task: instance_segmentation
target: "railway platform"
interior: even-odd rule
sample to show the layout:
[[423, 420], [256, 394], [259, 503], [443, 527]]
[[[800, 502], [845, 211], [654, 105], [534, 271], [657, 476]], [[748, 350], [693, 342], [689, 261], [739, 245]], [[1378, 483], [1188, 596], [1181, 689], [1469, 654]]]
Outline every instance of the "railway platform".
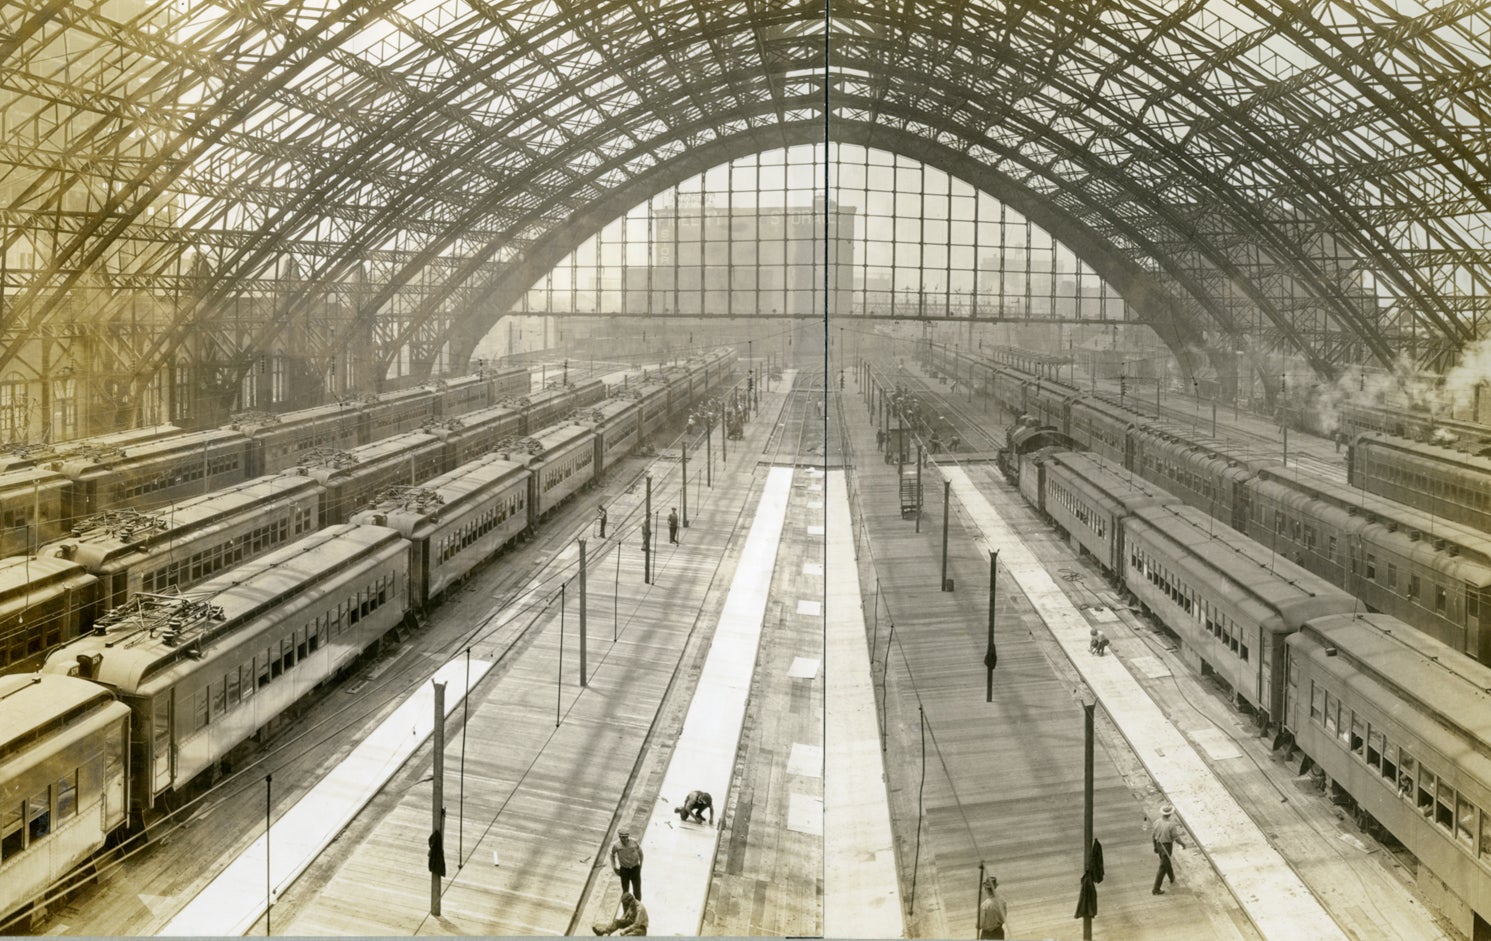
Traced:
[[[1335, 923], [1319, 929], [1351, 937], [1443, 938], [1449, 936], [1411, 888], [1412, 878], [1384, 847], [1374, 846], [1305, 778], [1292, 773], [1205, 679], [1190, 673], [1160, 632], [1140, 621], [987, 464], [960, 467], [1006, 523], [991, 541], [953, 495], [948, 572], [957, 590], [939, 593], [936, 567], [909, 568], [915, 533], [895, 532], [895, 470], [862, 465], [861, 479], [875, 554], [889, 557], [881, 587], [889, 602], [879, 615], [882, 651], [887, 618], [894, 621], [896, 652], [887, 672], [892, 729], [916, 729], [916, 705], [953, 726], [937, 736], [956, 782], [963, 749], [981, 747], [959, 722], [976, 706], [943, 702], [955, 687], [982, 700], [990, 544], [1001, 549], [994, 704], [1002, 718], [984, 729], [997, 742], [1008, 720], [1038, 728], [1028, 738], [1055, 759], [1045, 774], [1027, 754], [985, 758], [985, 768], [1014, 764], [1034, 777], [1011, 785], [1030, 805], [1014, 827], [1033, 817], [1068, 849], [1068, 876], [1044, 893], [1037, 875], [1046, 864], [1026, 856], [1039, 834], [1016, 841], [1014, 867], [1030, 885], [1012, 884], [1002, 874], [1017, 936], [1076, 937], [1081, 926], [1071, 919], [1080, 868], [1080, 756], [1062, 757], [1063, 749], [1080, 745], [1081, 719], [1075, 691], [1092, 691], [1127, 662], [1144, 694], [1162, 704], [1163, 715], [1139, 724], [1138, 740], [1150, 734], [1175, 735], [1202, 760], [1171, 790], [1159, 789], [1146, 763], [1180, 756], [1172, 746], [1125, 739], [1100, 706], [1095, 834], [1105, 845], [1107, 879], [1101, 886], [1095, 937], [1315, 937], [1283, 914], [1298, 899], [1231, 889], [1216, 870], [1229, 871], [1238, 859], [1219, 851], [1217, 863], [1191, 850], [1182, 857], [1179, 889], [1157, 898], [1149, 894], [1156, 863], [1147, 837], [1157, 807], [1194, 791], [1208, 775], [1222, 781], [1247, 811], [1264, 845], [1286, 857], [1282, 877], [1299, 877]], [[981, 825], [991, 798], [975, 813], [945, 804], [928, 816], [936, 886], [964, 896], [940, 923], [932, 911], [922, 934], [961, 933], [971, 922], [976, 861], [965, 862], [971, 846], [986, 846]], [[942, 472], [928, 465], [921, 558], [936, 561], [942, 530]], [[1029, 699], [1017, 714], [1007, 709], [1034, 678], [1033, 664], [1057, 678], [1058, 687], [1033, 701], [1065, 717], [1043, 735]], [[1016, 546], [1027, 546], [1037, 559], [1030, 567], [1059, 590], [1032, 603], [1010, 575]], [[1046, 626], [1061, 595], [1077, 613], [1069, 638]], [[1087, 633], [1093, 625], [1109, 633], [1116, 655], [1097, 659], [1087, 653]], [[1206, 802], [1197, 827], [1210, 842], [1225, 817]], [[898, 676], [923, 692], [901, 706], [895, 691]], [[856, 448], [873, 447], [873, 431], [856, 427]], [[1113, 699], [1117, 713], [1141, 703], [1126, 696]], [[1069, 808], [1064, 815], [1041, 818], [1053, 801]], [[877, 512], [883, 515], [889, 536], [875, 537]], [[936, 897], [917, 898], [917, 910], [935, 908]], [[927, 777], [928, 806], [933, 808], [935, 776]], [[1251, 859], [1244, 861], [1245, 878], [1259, 878]], [[955, 870], [963, 869], [950, 881], [939, 872], [945, 863]], [[1009, 780], [1000, 774], [992, 784], [995, 792]], [[1261, 932], [1252, 918], [1271, 926]]]
[[[590, 917], [614, 906], [619, 889], [609, 867], [609, 847], [623, 825], [639, 836], [683, 798], [658, 779], [657, 763], [686, 751], [686, 739], [675, 745], [681, 706], [697, 685], [733, 576], [757, 568], [743, 562], [753, 521], [777, 477], [791, 472], [758, 464], [777, 394], [762, 396], [762, 412], [723, 468], [716, 466], [711, 489], [692, 485], [698, 466], [690, 463], [689, 524], [674, 547], [658, 529], [653, 584], [643, 582], [639, 536], [641, 489], [609, 504], [612, 538], [588, 540], [589, 602], [586, 684], [579, 685], [577, 588], [571, 580], [563, 620], [554, 604], [511, 650], [503, 647], [511, 633], [504, 626], [476, 656], [495, 664], [472, 694], [464, 741], [454, 728], [446, 734], [446, 870], [439, 917], [429, 915], [430, 877], [424, 864], [432, 798], [428, 747], [409, 763], [325, 853], [277, 899], [272, 917], [276, 933], [391, 935], [434, 933], [501, 935], [588, 933]], [[644, 868], [644, 895], [655, 920], [673, 913], [654, 893], [668, 889], [662, 852]], [[654, 469], [653, 509], [659, 516], [678, 503], [676, 474], [663, 477]], [[518, 598], [507, 607], [526, 611], [534, 599]], [[571, 562], [577, 550], [572, 542], [557, 561]], [[710, 861], [701, 864], [707, 885]]]

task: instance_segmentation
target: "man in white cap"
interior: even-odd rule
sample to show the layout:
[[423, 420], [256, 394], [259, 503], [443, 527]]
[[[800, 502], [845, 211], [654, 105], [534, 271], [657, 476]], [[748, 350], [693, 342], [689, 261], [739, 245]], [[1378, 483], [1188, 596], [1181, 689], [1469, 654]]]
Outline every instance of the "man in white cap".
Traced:
[[1162, 808], [1160, 820], [1156, 822], [1153, 831], [1154, 850], [1159, 856], [1159, 866], [1152, 891], [1156, 895], [1163, 894], [1162, 881], [1167, 875], [1172, 885], [1176, 882], [1172, 865], [1173, 851], [1176, 846], [1185, 847], [1180, 838], [1182, 830], [1174, 814], [1174, 808], [1167, 804]]
[[630, 839], [630, 830], [624, 827], [618, 831], [618, 839], [611, 849], [611, 858], [613, 869], [620, 878], [623, 890], [628, 891], [638, 900], [642, 899], [641, 884], [641, 872], [643, 861], [643, 852], [640, 844]]

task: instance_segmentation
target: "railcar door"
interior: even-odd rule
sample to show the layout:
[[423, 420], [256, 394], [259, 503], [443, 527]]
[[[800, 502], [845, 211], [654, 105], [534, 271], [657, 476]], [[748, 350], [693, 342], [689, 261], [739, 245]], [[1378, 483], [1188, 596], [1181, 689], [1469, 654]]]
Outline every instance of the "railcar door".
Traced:
[[149, 750], [149, 793], [140, 796], [146, 806], [153, 806], [155, 795], [171, 788], [175, 778], [175, 750], [172, 745], [174, 738], [174, 690], [168, 690], [156, 696], [152, 702], [152, 717]]
[[1491, 590], [1477, 590], [1474, 586], [1467, 584], [1465, 598], [1465, 602], [1467, 637], [1473, 639], [1470, 648], [1476, 651], [1477, 659], [1484, 664], [1491, 664]]

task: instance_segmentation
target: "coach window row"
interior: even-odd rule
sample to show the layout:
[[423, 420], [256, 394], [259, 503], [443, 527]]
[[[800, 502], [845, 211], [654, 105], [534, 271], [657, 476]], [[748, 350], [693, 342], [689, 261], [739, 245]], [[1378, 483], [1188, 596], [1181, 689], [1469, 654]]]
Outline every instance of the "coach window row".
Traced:
[[1048, 495], [1054, 495], [1058, 503], [1065, 507], [1072, 516], [1091, 529], [1101, 538], [1105, 536], [1106, 527], [1104, 515], [1092, 511], [1082, 499], [1055, 481], [1048, 481]]
[[205, 463], [199, 459], [186, 461], [167, 472], [152, 475], [130, 486], [121, 487], [119, 491], [121, 498], [126, 499], [154, 492], [225, 473], [238, 471], [241, 466], [241, 455], [235, 450], [232, 454], [211, 456]]
[[505, 497], [470, 521], [464, 524], [439, 541], [439, 562], [445, 562], [513, 516], [525, 504], [526, 498], [524, 494], [520, 493], [513, 496]]
[[635, 438], [637, 433], [637, 428], [635, 422], [627, 421], [625, 425], [625, 431], [617, 432], [609, 429], [606, 436], [607, 444], [606, 449], [608, 453]]
[[1483, 510], [1491, 509], [1491, 491], [1487, 491], [1483, 486], [1447, 481], [1437, 474], [1424, 474], [1393, 461], [1380, 460], [1370, 457], [1362, 463], [1366, 474], [1418, 492], [1444, 497]]
[[1336, 744], [1376, 771], [1383, 785], [1394, 789], [1400, 798], [1454, 839], [1459, 846], [1486, 865], [1491, 865], [1491, 816], [1460, 794], [1437, 773], [1414, 756], [1408, 749], [1388, 739], [1385, 731], [1351, 710], [1338, 695], [1318, 682], [1311, 681], [1311, 720], [1326, 730]]
[[574, 458], [557, 467], [546, 469], [544, 473], [544, 483], [543, 488], [545, 492], [552, 489], [560, 483], [570, 477], [579, 470], [593, 463], [593, 449], [584, 449]]
[[298, 534], [309, 527], [309, 514], [297, 510], [294, 524], [288, 519], [280, 519], [242, 534], [236, 539], [208, 548], [144, 574], [142, 578], [142, 590], [149, 592], [162, 592], [173, 586], [183, 586], [193, 584], [286, 542], [291, 534]]
[[264, 687], [290, 670], [300, 660], [305, 659], [395, 597], [395, 574], [375, 577], [364, 587], [291, 632], [224, 673], [192, 695], [189, 731], [196, 732], [254, 695], [257, 688]]
[[1242, 641], [1243, 631], [1237, 624], [1203, 598], [1199, 602], [1192, 589], [1167, 570], [1163, 564], [1149, 558], [1141, 547], [1134, 546], [1131, 551], [1131, 565], [1142, 572], [1154, 584], [1164, 590], [1171, 599], [1188, 614], [1204, 625], [1208, 632], [1225, 645], [1243, 661], [1249, 661], [1250, 653], [1248, 645]]
[[74, 597], [74, 592], [68, 591], [44, 601], [39, 598], [33, 606], [22, 611], [19, 616], [0, 621], [0, 667], [23, 660], [57, 645], [74, 636], [77, 613], [69, 603]]
[[59, 825], [76, 816], [79, 773], [78, 769], [73, 769], [51, 785], [41, 788], [25, 800], [15, 800], [0, 809], [0, 861], [11, 859], [48, 834], [55, 825]]

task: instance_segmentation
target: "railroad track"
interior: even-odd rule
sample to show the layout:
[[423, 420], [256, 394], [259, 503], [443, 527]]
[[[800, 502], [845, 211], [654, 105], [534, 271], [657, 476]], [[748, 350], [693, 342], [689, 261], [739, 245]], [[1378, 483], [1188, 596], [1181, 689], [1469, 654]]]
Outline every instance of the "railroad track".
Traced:
[[[292, 710], [291, 719], [266, 739], [263, 749], [153, 823], [144, 838], [137, 837], [117, 850], [116, 856], [89, 873], [87, 879], [119, 884], [119, 897], [106, 885], [82, 906], [62, 902], [48, 928], [72, 934], [150, 934], [166, 919], [142, 906], [129, 886], [169, 884], [168, 897], [185, 897], [203, 884], [263, 826], [265, 775], [274, 775], [274, 802], [283, 807], [313, 786], [322, 771], [356, 746], [360, 732], [426, 682], [434, 667], [480, 645], [496, 663], [486, 682], [502, 674], [505, 658], [522, 646], [555, 592], [575, 573], [578, 564], [561, 553], [595, 512], [595, 490], [558, 509], [525, 544], [513, 547], [475, 571], [461, 586], [453, 586], [433, 615], [396, 645], [361, 662], [338, 682], [306, 697]], [[655, 460], [625, 476], [614, 476], [603, 485], [609, 512], [608, 542], [635, 541], [643, 520], [640, 496], [624, 510], [618, 505], [627, 491], [640, 492], [640, 479], [650, 468], [656, 488], [682, 472], [676, 462]], [[5, 923], [0, 930], [13, 930], [18, 926]], [[211, 827], [196, 826], [211, 817]]]

